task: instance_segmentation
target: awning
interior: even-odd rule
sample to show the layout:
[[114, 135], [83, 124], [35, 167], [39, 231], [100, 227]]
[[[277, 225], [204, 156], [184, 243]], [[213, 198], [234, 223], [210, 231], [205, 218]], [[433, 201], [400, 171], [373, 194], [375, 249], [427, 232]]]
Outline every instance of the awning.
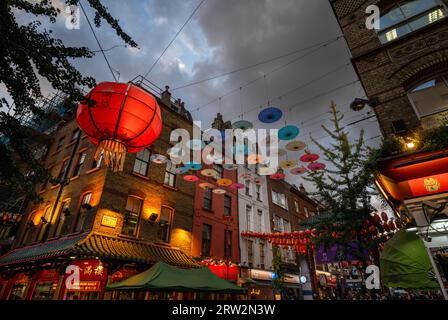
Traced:
[[210, 292], [236, 294], [245, 294], [246, 289], [237, 286], [230, 282], [220, 278], [215, 275], [207, 268], [183, 269], [168, 265], [162, 262], [159, 262], [151, 268], [143, 272], [118, 283], [107, 286], [106, 289], [113, 290], [136, 290], [159, 291], [179, 291], [202, 292]]
[[122, 239], [117, 237], [94, 233], [84, 233], [74, 236], [66, 237], [20, 248], [15, 249], [0, 257], [0, 266], [13, 265], [32, 261], [41, 260], [70, 255], [80, 255], [111, 259], [122, 260], [133, 262], [149, 264], [153, 264], [159, 261], [163, 261], [169, 264], [184, 267], [199, 267], [199, 264], [180, 250], [166, 245], [161, 245], [135, 240]]
[[432, 267], [426, 250], [423, 241], [417, 236], [415, 232], [408, 232], [405, 230], [401, 230], [385, 243], [384, 249], [380, 257], [380, 272], [382, 284], [389, 287], [398, 288], [408, 288], [419, 289], [440, 288], [432, 274]]

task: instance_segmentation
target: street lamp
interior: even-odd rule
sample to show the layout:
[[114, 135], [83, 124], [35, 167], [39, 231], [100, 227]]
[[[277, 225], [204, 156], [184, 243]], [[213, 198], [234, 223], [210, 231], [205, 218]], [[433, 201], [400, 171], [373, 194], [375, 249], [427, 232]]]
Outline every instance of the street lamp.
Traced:
[[363, 110], [366, 105], [368, 105], [372, 107], [372, 108], [377, 106], [380, 102], [379, 98], [378, 97], [374, 97], [370, 99], [355, 98], [353, 102], [350, 105], [350, 109], [352, 109], [354, 111], [359, 111]]

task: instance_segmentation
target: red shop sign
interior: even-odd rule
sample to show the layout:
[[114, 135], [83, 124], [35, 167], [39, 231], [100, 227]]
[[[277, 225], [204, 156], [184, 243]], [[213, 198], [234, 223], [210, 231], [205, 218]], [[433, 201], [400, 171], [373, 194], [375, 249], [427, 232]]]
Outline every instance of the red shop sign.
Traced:
[[37, 280], [39, 282], [53, 282], [58, 280], [58, 277], [59, 275], [57, 271], [53, 269], [48, 269], [50, 270], [41, 270], [39, 273]]
[[408, 184], [412, 194], [414, 197], [430, 195], [448, 191], [448, 173], [443, 173], [445, 174], [440, 174], [432, 176], [410, 180], [408, 180]]

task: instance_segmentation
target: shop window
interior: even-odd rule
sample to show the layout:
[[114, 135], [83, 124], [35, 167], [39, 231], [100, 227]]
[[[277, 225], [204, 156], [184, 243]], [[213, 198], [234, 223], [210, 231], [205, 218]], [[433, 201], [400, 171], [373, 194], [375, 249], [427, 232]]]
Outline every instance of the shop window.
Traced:
[[174, 210], [173, 209], [168, 207], [162, 206], [161, 211], [160, 220], [159, 222], [161, 230], [160, 239], [165, 242], [169, 242], [170, 240], [171, 230], [172, 226], [172, 222], [174, 214]]
[[201, 256], [208, 257], [210, 256], [211, 252], [211, 244], [212, 230], [212, 226], [207, 224], [203, 224], [202, 233], [201, 252]]
[[232, 256], [232, 231], [230, 230], [225, 230], [224, 235], [224, 257], [230, 259]]
[[79, 232], [83, 230], [85, 221], [87, 214], [87, 212], [86, 205], [90, 205], [92, 193], [90, 191], [89, 193], [85, 193], [82, 197], [81, 201], [81, 205], [78, 214], [75, 231]]
[[70, 201], [68, 200], [64, 200], [60, 206], [60, 207], [56, 220], [55, 230], [54, 233], [54, 237], [59, 237], [61, 234], [63, 226], [65, 221], [65, 217], [66, 217], [65, 211], [68, 210]]
[[224, 215], [227, 216], [231, 216], [232, 204], [232, 197], [228, 195], [224, 195]]
[[24, 300], [25, 298], [26, 293], [28, 285], [28, 280], [25, 276], [24, 279], [20, 281], [16, 281], [12, 287], [10, 293], [8, 300]]
[[203, 196], [203, 207], [208, 210], [212, 210], [213, 202], [212, 190], [208, 188], [206, 189], [204, 189]]
[[48, 232], [47, 231], [49, 227], [50, 229], [51, 223], [51, 218], [52, 206], [50, 206], [45, 209], [44, 214], [40, 220], [40, 226], [39, 231], [37, 237], [37, 241], [44, 241], [46, 240], [48, 236]]
[[51, 281], [46, 281], [44, 282], [38, 282], [35, 287], [33, 293], [32, 300], [52, 300], [57, 288], [57, 282]]
[[446, 77], [438, 77], [440, 78], [433, 79], [420, 84], [409, 92], [408, 91], [408, 96], [418, 116], [422, 117], [430, 115], [444, 111], [448, 109], [448, 82]]
[[380, 28], [378, 35], [381, 43], [386, 43], [394, 40], [444, 18], [446, 15], [446, 10], [441, 0], [412, 0], [408, 1], [401, 1], [380, 17]]
[[247, 255], [248, 265], [251, 269], [253, 266], [253, 250], [254, 244], [253, 240], [247, 240]]
[[136, 236], [139, 222], [140, 216], [142, 209], [143, 204], [143, 200], [132, 196], [127, 198], [126, 210], [123, 224], [122, 233], [123, 234], [131, 236]]
[[148, 170], [149, 166], [151, 152], [147, 149], [146, 149], [139, 151], [136, 155], [136, 159], [134, 165], [133, 172], [146, 176], [148, 174]]
[[100, 157], [97, 162], [94, 157], [93, 159], [91, 169], [93, 169], [100, 168], [103, 160], [103, 153], [105, 152], [101, 152]]
[[165, 174], [164, 183], [166, 185], [171, 187], [175, 187], [176, 179], [176, 172], [175, 174], [176, 165], [171, 161], [167, 161]]
[[84, 164], [87, 153], [85, 151], [79, 153], [77, 161], [73, 172], [72, 177], [75, 177], [80, 175], [83, 164]]

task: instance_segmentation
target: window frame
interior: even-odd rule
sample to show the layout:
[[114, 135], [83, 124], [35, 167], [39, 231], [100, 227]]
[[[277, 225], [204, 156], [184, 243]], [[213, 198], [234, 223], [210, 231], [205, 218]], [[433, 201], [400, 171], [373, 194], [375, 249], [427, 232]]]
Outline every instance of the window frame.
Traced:
[[[143, 176], [147, 176], [149, 171], [150, 164], [150, 160], [151, 154], [152, 154], [151, 149], [144, 149], [136, 153], [134, 164], [132, 171], [134, 173]], [[139, 157], [139, 154], [144, 151], [148, 151], [148, 159], [146, 160], [142, 158]], [[146, 165], [145, 173], [142, 173], [141, 170], [142, 163]], [[137, 172], [136, 167], [137, 163], [141, 164], [140, 165], [139, 169]]]
[[232, 197], [226, 194], [224, 196], [224, 216], [231, 216], [232, 214]]
[[[174, 217], [174, 208], [165, 205], [161, 207], [159, 223], [161, 228], [160, 239], [161, 240], [167, 243], [170, 243], [171, 237], [172, 226]], [[162, 210], [163, 210], [165, 209], [169, 210], [169, 220], [165, 221], [164, 225], [161, 225], [162, 219]]]
[[[123, 235], [132, 237], [136, 237], [138, 235], [141, 217], [143, 209], [144, 204], [144, 200], [141, 198], [134, 195], [129, 195], [126, 199], [126, 203], [124, 213], [124, 218], [122, 228], [120, 233]], [[135, 219], [136, 219], [135, 227], [133, 230], [132, 234], [126, 232], [126, 234], [124, 231], [127, 223], [128, 225], [129, 223], [129, 218], [130, 214], [132, 214], [136, 215]], [[137, 213], [128, 209], [128, 202], [130, 198], [138, 200], [140, 205]]]
[[[213, 211], [213, 193], [211, 189], [210, 188], [207, 188], [203, 189], [203, 198], [202, 205], [204, 209], [211, 211]], [[207, 207], [206, 202], [208, 203], [209, 201], [209, 205]], [[209, 198], [208, 196], [209, 194]]]
[[[211, 255], [211, 251], [212, 245], [211, 247], [212, 239], [212, 235], [213, 229], [212, 225], [204, 223], [203, 225], [202, 223], [201, 242], [201, 256], [206, 257], [210, 257]], [[206, 244], [207, 250], [207, 252], [204, 252], [204, 244]], [[206, 234], [208, 234], [208, 238], [205, 237]], [[208, 231], [208, 233], [205, 232]]]
[[176, 187], [177, 177], [177, 175], [175, 171], [176, 167], [176, 165], [171, 161], [169, 159], [166, 163], [164, 179], [164, 185], [174, 188]]
[[87, 191], [82, 194], [80, 198], [80, 203], [77, 216], [76, 218], [74, 228], [75, 226], [75, 232], [79, 232], [82, 231], [87, 213], [83, 210], [82, 206], [85, 204], [90, 204], [92, 199], [92, 191]]
[[83, 150], [83, 151], [78, 152], [78, 155], [76, 163], [73, 169], [72, 176], [72, 178], [79, 176], [81, 173], [82, 168], [84, 163], [85, 163], [87, 155], [87, 150]]

